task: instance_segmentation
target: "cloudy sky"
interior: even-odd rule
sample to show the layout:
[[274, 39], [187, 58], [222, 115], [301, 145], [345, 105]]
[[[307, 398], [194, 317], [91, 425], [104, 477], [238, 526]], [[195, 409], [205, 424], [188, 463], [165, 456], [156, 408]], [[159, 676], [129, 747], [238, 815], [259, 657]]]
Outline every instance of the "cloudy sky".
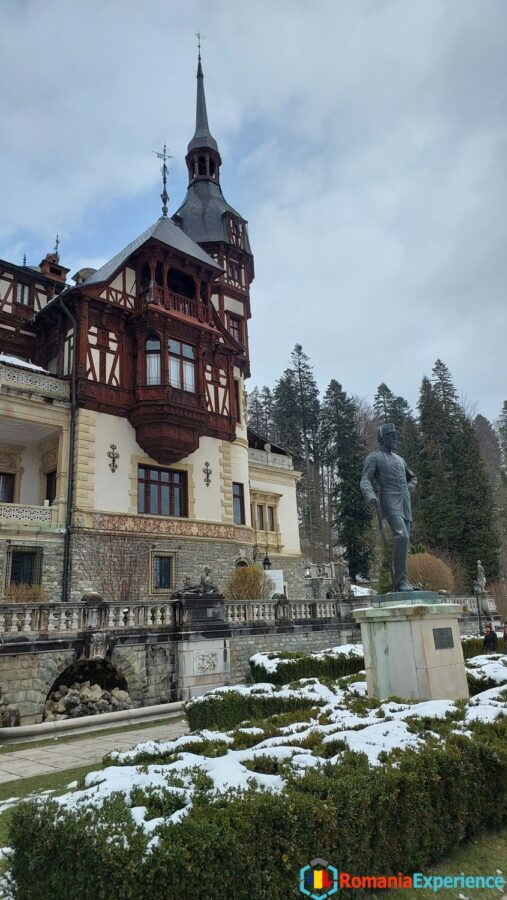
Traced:
[[507, 261], [507, 3], [503, 0], [311, 0], [185, 0], [0, 0], [0, 117], [0, 257], [20, 262], [26, 249], [29, 264], [38, 263], [60, 233], [62, 262], [72, 269], [101, 265], [160, 215], [158, 164], [152, 152], [166, 142], [171, 151], [170, 212], [179, 206], [186, 189], [185, 151], [194, 129], [196, 30], [204, 32], [203, 60], [210, 127], [223, 155], [222, 185], [226, 199], [248, 219], [256, 267], [250, 328], [253, 376], [250, 385], [273, 384], [287, 364], [295, 342], [303, 343], [322, 389], [335, 377], [348, 392], [371, 398], [381, 380], [415, 404], [421, 377], [440, 356], [450, 367], [459, 393], [493, 419], [507, 396], [506, 309]]

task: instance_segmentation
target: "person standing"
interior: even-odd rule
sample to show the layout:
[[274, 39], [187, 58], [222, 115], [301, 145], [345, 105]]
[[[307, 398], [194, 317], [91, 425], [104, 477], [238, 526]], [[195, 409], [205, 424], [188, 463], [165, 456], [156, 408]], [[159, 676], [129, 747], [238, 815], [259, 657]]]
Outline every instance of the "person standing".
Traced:
[[507, 653], [507, 619], [504, 623], [503, 632], [504, 652], [505, 653]]
[[491, 624], [487, 624], [485, 627], [485, 631], [483, 643], [483, 651], [489, 654], [496, 652], [497, 648], [497, 636]]

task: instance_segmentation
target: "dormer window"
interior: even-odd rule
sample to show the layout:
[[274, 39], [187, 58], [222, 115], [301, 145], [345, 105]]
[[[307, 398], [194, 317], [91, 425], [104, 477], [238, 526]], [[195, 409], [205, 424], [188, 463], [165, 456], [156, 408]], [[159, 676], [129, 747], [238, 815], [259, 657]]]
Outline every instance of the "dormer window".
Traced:
[[145, 350], [146, 354], [146, 381], [147, 385], [157, 385], [161, 384], [161, 341], [156, 337], [151, 337], [146, 340]]
[[243, 228], [242, 224], [232, 217], [229, 222], [229, 226], [230, 240], [232, 244], [239, 247], [243, 247]]
[[28, 306], [30, 301], [30, 289], [29, 285], [18, 282], [16, 286], [16, 302], [24, 305]]

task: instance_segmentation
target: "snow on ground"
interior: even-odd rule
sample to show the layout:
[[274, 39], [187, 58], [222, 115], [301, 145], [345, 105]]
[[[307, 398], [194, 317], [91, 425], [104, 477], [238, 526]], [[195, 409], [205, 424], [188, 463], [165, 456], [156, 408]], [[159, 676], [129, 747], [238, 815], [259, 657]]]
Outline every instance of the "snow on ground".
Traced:
[[[149, 847], [156, 847], [158, 826], [180, 821], [190, 810], [196, 790], [202, 790], [202, 775], [209, 779], [209, 796], [216, 797], [230, 791], [240, 792], [251, 790], [282, 792], [288, 777], [302, 777], [307, 769], [329, 763], [340, 764], [345, 749], [365, 754], [371, 766], [381, 766], [391, 751], [422, 748], [429, 737], [436, 742], [446, 740], [439, 732], [441, 722], [448, 719], [454, 733], [472, 737], [474, 722], [489, 723], [507, 714], [507, 669], [499, 657], [479, 657], [469, 661], [469, 668], [488, 677], [502, 666], [505, 683], [476, 695], [463, 705], [447, 700], [404, 702], [389, 700], [379, 703], [364, 697], [365, 682], [323, 684], [317, 679], [300, 679], [298, 688], [278, 687], [271, 684], [243, 685], [216, 689], [192, 702], [204, 702], [226, 696], [231, 691], [259, 697], [311, 698], [316, 706], [300, 720], [279, 726], [268, 719], [255, 725], [247, 722], [227, 732], [205, 729], [164, 742], [145, 741], [130, 751], [109, 754], [110, 765], [103, 770], [89, 773], [80, 789], [69, 785], [67, 793], [54, 799], [63, 809], [74, 810], [91, 806], [100, 806], [114, 794], [121, 794], [134, 820], [150, 837]], [[148, 796], [152, 792], [161, 793], [166, 791], [172, 795], [172, 813], [164, 817], [150, 816]], [[16, 798], [8, 798], [0, 811], [14, 805]], [[254, 745], [244, 750], [245, 738], [251, 738]], [[146, 805], [141, 802], [145, 793]]]
[[[362, 644], [356, 643], [354, 644], [345, 644], [333, 647], [309, 654], [305, 654], [308, 658], [321, 660], [330, 657], [346, 656], [351, 657], [363, 657], [364, 652]], [[257, 666], [265, 669], [265, 671], [271, 673], [277, 671], [278, 667], [286, 665], [290, 663], [292, 659], [277, 656], [276, 653], [261, 652], [251, 656], [251, 661]], [[297, 660], [297, 657], [292, 658]]]
[[466, 662], [466, 670], [469, 675], [476, 679], [483, 680], [489, 679], [498, 684], [507, 684], [507, 655], [497, 654], [491, 654], [489, 655], [481, 655], [474, 657]]

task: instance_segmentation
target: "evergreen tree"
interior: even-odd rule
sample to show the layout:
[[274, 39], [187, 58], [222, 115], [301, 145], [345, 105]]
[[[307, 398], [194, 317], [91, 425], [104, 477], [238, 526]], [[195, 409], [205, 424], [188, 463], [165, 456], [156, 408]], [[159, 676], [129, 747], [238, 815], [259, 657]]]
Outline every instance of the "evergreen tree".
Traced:
[[423, 447], [417, 467], [419, 481], [417, 527], [420, 531], [420, 536], [429, 547], [447, 551], [463, 562], [471, 580], [476, 570], [476, 560], [481, 557], [490, 580], [498, 576], [498, 538], [494, 526], [492, 493], [481, 457], [473, 426], [459, 404], [450, 373], [444, 363], [438, 360], [434, 367], [432, 381], [425, 377], [422, 382], [419, 404], [419, 425]]
[[496, 424], [501, 456], [501, 463], [503, 475], [507, 477], [507, 401], [504, 401], [501, 412]]
[[361, 494], [360, 481], [365, 453], [365, 447], [360, 437], [357, 425], [357, 412], [353, 400], [347, 396], [342, 387], [336, 380], [332, 380], [324, 396], [321, 412], [321, 439], [325, 455], [325, 461], [332, 472], [332, 519], [336, 532], [338, 543], [346, 548], [351, 577], [355, 578], [357, 574], [368, 575], [372, 556], [370, 518], [370, 511]]
[[273, 394], [273, 420], [277, 433], [293, 455], [295, 466], [303, 472], [298, 487], [299, 510], [303, 541], [307, 544], [310, 555], [314, 558], [317, 550], [322, 554], [322, 546], [325, 542], [325, 518], [322, 507], [322, 477], [318, 439], [319, 423], [319, 392], [310, 362], [301, 345], [296, 344], [291, 355], [291, 365], [283, 374], [276, 385]]
[[258, 387], [255, 387], [248, 395], [248, 425], [258, 433], [262, 435], [263, 409], [261, 397]]

